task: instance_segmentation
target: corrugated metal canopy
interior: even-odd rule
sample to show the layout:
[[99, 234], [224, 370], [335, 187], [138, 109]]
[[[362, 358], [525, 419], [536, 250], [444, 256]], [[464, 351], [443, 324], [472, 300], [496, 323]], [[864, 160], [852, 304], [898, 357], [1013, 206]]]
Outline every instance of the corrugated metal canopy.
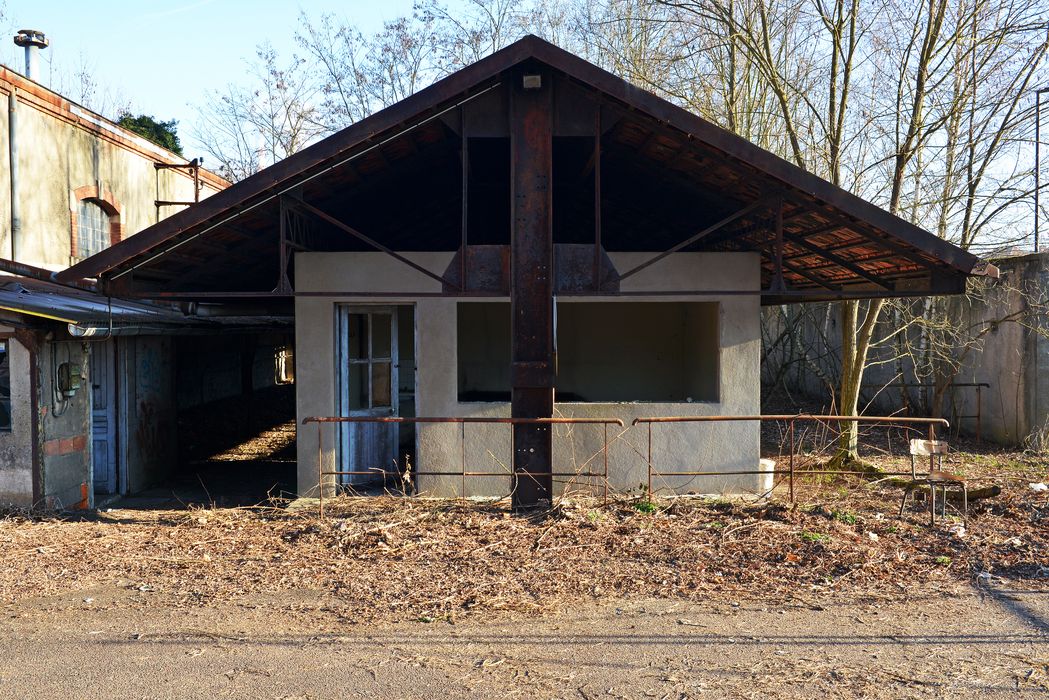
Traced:
[[[114, 298], [86, 290], [71, 288], [28, 277], [12, 276], [0, 276], [0, 310], [8, 319], [20, 317], [31, 323], [65, 323], [72, 335], [91, 335], [90, 329], [98, 329], [104, 336], [111, 328], [116, 335], [134, 328], [135, 332], [166, 333], [178, 333], [193, 330], [219, 332], [226, 328], [238, 326], [259, 327], [260, 319], [255, 316], [232, 316], [204, 317], [182, 311], [170, 305], [161, 305]], [[274, 317], [267, 319], [272, 326], [291, 325], [290, 315], [284, 318]]]

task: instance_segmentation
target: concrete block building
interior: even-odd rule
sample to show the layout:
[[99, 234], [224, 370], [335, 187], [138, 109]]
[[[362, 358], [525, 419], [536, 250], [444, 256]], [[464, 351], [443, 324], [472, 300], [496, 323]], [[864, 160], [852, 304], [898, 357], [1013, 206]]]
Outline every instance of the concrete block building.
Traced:
[[[538, 38], [529, 37], [58, 274], [64, 284], [96, 278], [103, 293], [123, 300], [216, 305], [230, 314], [267, 319], [293, 314], [298, 450], [297, 492], [307, 496], [411, 464], [419, 491], [441, 495], [513, 495], [519, 506], [542, 502], [565, 486], [556, 473], [586, 470], [604, 455], [605, 425], [552, 422], [552, 418], [625, 421], [652, 416], [744, 416], [759, 412], [760, 305], [962, 292], [968, 276], [996, 273], [993, 266], [737, 137]], [[665, 477], [660, 487], [683, 493], [756, 490], [758, 476], [717, 474], [758, 468], [759, 438], [756, 422], [713, 423], [703, 431], [654, 433], [660, 471], [708, 469], [713, 475]], [[608, 475], [613, 488], [637, 488], [648, 469], [647, 433], [624, 428], [609, 444]]]

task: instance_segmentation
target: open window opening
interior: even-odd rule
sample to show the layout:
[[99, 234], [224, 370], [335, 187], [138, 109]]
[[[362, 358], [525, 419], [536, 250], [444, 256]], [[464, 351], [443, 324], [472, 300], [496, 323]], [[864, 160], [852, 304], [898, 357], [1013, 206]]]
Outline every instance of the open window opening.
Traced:
[[[629, 402], [659, 402], [674, 403], [719, 401], [720, 372], [719, 309], [717, 302], [561, 302], [557, 308], [557, 361], [556, 400], [560, 402], [624, 403]], [[460, 402], [510, 402], [511, 315], [509, 302], [461, 302], [457, 310], [457, 346], [458, 398]]]
[[557, 319], [557, 400], [585, 402], [718, 402], [719, 371], [718, 304], [711, 302], [648, 302], [600, 303], [559, 303]]

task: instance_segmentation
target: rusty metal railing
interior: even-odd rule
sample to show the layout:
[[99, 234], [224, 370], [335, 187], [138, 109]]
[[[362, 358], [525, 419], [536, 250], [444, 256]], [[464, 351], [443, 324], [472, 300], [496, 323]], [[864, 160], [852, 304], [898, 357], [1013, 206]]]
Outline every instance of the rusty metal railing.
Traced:
[[[647, 483], [649, 496], [653, 493], [653, 477], [709, 476], [758, 475], [786, 475], [788, 479], [790, 500], [795, 501], [795, 478], [798, 472], [795, 467], [795, 423], [799, 421], [826, 423], [862, 423], [872, 425], [923, 425], [927, 426], [929, 440], [935, 440], [937, 426], [949, 429], [949, 421], [941, 418], [904, 417], [896, 416], [856, 416], [793, 414], [776, 415], [683, 416], [642, 417], [632, 420], [632, 426], [647, 425]], [[708, 423], [734, 421], [787, 422], [789, 448], [788, 469], [764, 469], [723, 471], [705, 470], [657, 471], [653, 465], [652, 430], [655, 424]], [[823, 475], [866, 474], [863, 470], [834, 469], [810, 470], [805, 468], [801, 475]], [[885, 476], [911, 476], [911, 471], [901, 472], [882, 471]], [[934, 469], [933, 457], [930, 455], [930, 471]]]
[[[303, 419], [303, 425], [317, 423], [319, 515], [323, 516], [324, 504], [324, 491], [323, 476], [374, 476], [390, 474], [386, 469], [354, 470], [324, 470], [322, 424], [357, 424], [380, 423], [415, 424], [460, 424], [460, 449], [461, 469], [457, 471], [412, 471], [414, 477], [442, 477], [454, 476], [462, 478], [462, 497], [467, 497], [467, 477], [497, 477], [505, 475], [511, 478], [511, 494], [516, 487], [517, 480], [522, 477], [570, 477], [568, 483], [578, 479], [601, 479], [603, 499], [608, 500], [608, 466], [609, 426], [625, 427], [621, 419], [577, 418], [567, 417], [533, 418], [481, 417], [433, 417], [311, 416]], [[514, 448], [513, 425], [600, 425], [603, 430], [602, 447], [584, 461], [580, 468], [584, 468], [601, 455], [603, 468], [600, 472], [592, 469], [571, 471], [529, 472], [511, 470], [504, 473], [485, 471], [472, 471], [467, 469], [466, 444], [466, 424], [510, 425], [510, 450], [512, 456]]]
[[[954, 413], [953, 418], [960, 422], [955, 431], [957, 438], [961, 420], [975, 419], [975, 437], [978, 443], [982, 441], [982, 392], [984, 388], [990, 389], [991, 385], [986, 382], [951, 382], [946, 387], [952, 390], [959, 388], [975, 389], [975, 413], [966, 415]], [[922, 389], [935, 389], [934, 385], [918, 382], [892, 382], [887, 384], [871, 383], [860, 384], [861, 389], [876, 388], [880, 391], [887, 388]], [[909, 400], [903, 407], [905, 415], [909, 416], [911, 411]]]

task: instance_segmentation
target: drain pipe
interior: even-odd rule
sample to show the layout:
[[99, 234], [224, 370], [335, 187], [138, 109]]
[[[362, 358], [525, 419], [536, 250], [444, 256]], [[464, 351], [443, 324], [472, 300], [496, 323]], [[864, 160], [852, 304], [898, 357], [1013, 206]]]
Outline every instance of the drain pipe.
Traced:
[[12, 87], [9, 96], [9, 107], [8, 121], [10, 193], [10, 259], [16, 262], [20, 257], [21, 222], [18, 192], [18, 153], [16, 133], [17, 129], [17, 103], [16, 90]]

